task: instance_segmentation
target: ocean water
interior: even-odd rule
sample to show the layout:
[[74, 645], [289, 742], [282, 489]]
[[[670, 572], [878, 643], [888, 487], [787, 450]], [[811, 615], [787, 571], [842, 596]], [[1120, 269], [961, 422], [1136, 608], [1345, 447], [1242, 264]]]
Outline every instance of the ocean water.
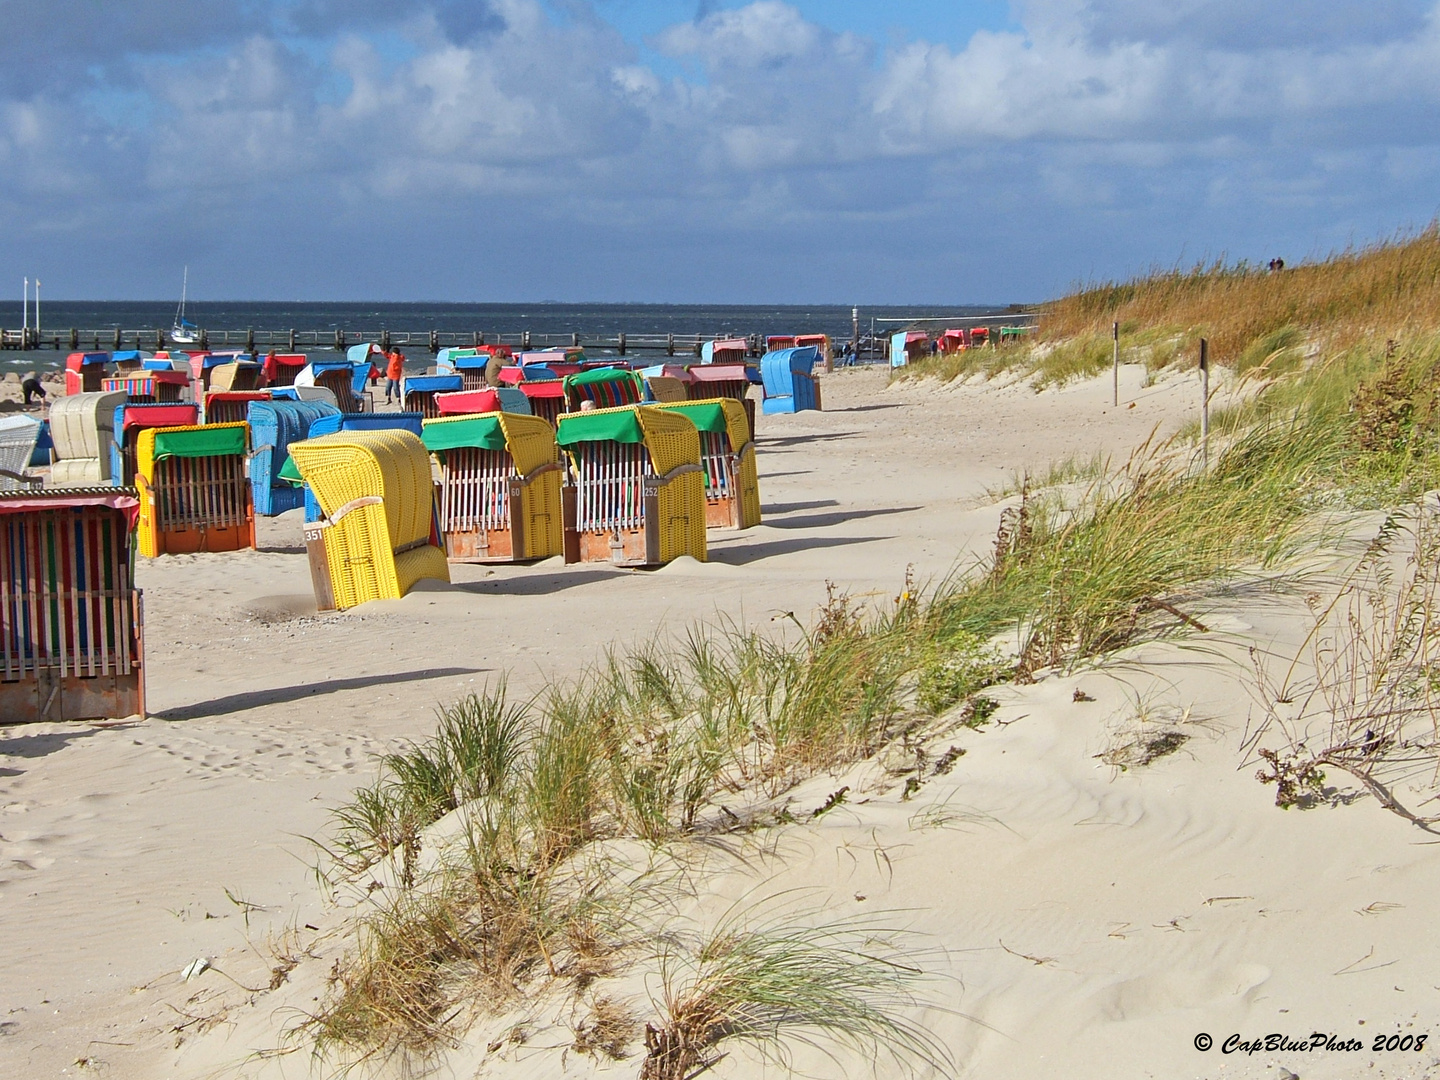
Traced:
[[[344, 331], [353, 335], [377, 333], [382, 330], [420, 332], [437, 331], [515, 335], [529, 329], [534, 347], [569, 342], [571, 334], [612, 337], [622, 331], [630, 335], [675, 333], [677, 337], [825, 333], [838, 340], [849, 340], [852, 330], [851, 307], [835, 305], [780, 306], [613, 304], [424, 304], [237, 302], [192, 302], [187, 305], [187, 319], [210, 330]], [[68, 335], [68, 330], [168, 330], [174, 321], [175, 302], [42, 301], [41, 333]], [[1004, 310], [1003, 305], [958, 305], [950, 307], [860, 307], [861, 335], [870, 333], [871, 320], [971, 316]], [[0, 351], [0, 372], [60, 368], [66, 350]], [[22, 324], [21, 303], [0, 301], [0, 327], [17, 330]], [[428, 360], [427, 352], [410, 356], [413, 365]], [[894, 324], [876, 324], [880, 334]]]

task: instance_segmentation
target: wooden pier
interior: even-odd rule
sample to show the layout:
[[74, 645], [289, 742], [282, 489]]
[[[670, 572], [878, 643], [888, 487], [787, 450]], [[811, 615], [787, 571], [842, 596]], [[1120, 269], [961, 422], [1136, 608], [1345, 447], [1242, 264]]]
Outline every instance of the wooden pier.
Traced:
[[[407, 352], [427, 351], [433, 355], [445, 348], [505, 344], [524, 351], [557, 348], [586, 348], [598, 353], [649, 353], [670, 356], [700, 356], [704, 342], [720, 337], [744, 337], [753, 357], [765, 352], [765, 334], [628, 334], [622, 331], [613, 336], [530, 332], [502, 333], [441, 331], [434, 329], [418, 331], [372, 331], [273, 329], [198, 330], [199, 342], [177, 346], [163, 328], [93, 330], [73, 328], [40, 331], [32, 329], [0, 329], [0, 350], [116, 351], [125, 349], [160, 350], [169, 348], [253, 352], [302, 352], [329, 349], [339, 351], [370, 341], [384, 349], [397, 348]], [[1035, 315], [1006, 312], [989, 316], [931, 320], [935, 322], [993, 326], [1033, 325]], [[863, 355], [871, 343], [868, 333], [857, 342]], [[835, 339], [837, 349], [846, 339]]]

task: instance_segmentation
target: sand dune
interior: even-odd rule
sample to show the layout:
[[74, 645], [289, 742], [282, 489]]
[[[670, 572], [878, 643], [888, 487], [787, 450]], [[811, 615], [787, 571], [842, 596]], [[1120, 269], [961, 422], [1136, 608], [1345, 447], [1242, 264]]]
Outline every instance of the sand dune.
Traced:
[[[454, 581], [340, 615], [315, 616], [296, 514], [263, 523], [259, 553], [143, 560], [152, 717], [145, 722], [0, 728], [0, 1076], [99, 1075], [123, 1078], [310, 1075], [306, 1052], [254, 1059], [321, 995], [351, 897], [325, 896], [309, 869], [328, 811], [373, 776], [375, 755], [432, 729], [434, 707], [505, 672], [518, 690], [591, 659], [607, 642], [641, 640], [715, 614], [758, 622], [813, 611], [830, 579], [854, 595], [894, 595], [908, 565], [932, 581], [988, 550], [1000, 509], [985, 492], [1064, 456], [1116, 455], [1194, 415], [1196, 389], [1185, 375], [1142, 386], [1140, 369], [1126, 369], [1121, 409], [1110, 408], [1108, 378], [1038, 394], [1024, 386], [885, 385], [883, 372], [845, 372], [825, 379], [826, 413], [762, 419], [759, 440], [764, 526], [713, 540], [710, 563], [683, 560], [653, 573], [590, 567], [455, 567]], [[701, 926], [731, 904], [787, 894], [828, 915], [902, 921], [935, 976], [925, 1020], [968, 1077], [1280, 1077], [1425, 1077], [1438, 1068], [1440, 1050], [1371, 1053], [1375, 1034], [1426, 1033], [1440, 1003], [1430, 905], [1440, 883], [1432, 839], [1340, 784], [1329, 807], [1283, 813], [1243, 761], [1241, 743], [1250, 714], [1248, 646], [1293, 652], [1307, 628], [1303, 596], [1257, 588], [1213, 601], [1202, 651], [1187, 641], [1142, 645], [1093, 668], [995, 692], [1003, 707], [985, 729], [943, 731], [925, 749], [932, 762], [952, 747], [965, 752], [907, 799], [884, 754], [841, 775], [815, 777], [787, 795], [801, 811], [848, 784], [850, 799], [823, 817], [705, 858], [704, 893], [676, 916]], [[518, 1017], [482, 1019], [442, 1076], [637, 1075], [638, 1057], [605, 1066], [570, 1052], [572, 1013], [550, 1003], [528, 1014], [524, 1045], [505, 1040]], [[1221, 1053], [1224, 1038], [1323, 1032], [1364, 1040], [1363, 1052]], [[1141, 768], [1107, 764], [1138, 731], [1186, 735], [1180, 749]], [[870, 1075], [864, 1062], [799, 1053], [814, 1075]], [[717, 1078], [762, 1075], [754, 1053], [737, 1048], [712, 1071]], [[637, 974], [616, 983], [645, 1012], [655, 987]], [[277, 943], [300, 959], [270, 990]], [[200, 956], [214, 967], [185, 983], [179, 973]]]

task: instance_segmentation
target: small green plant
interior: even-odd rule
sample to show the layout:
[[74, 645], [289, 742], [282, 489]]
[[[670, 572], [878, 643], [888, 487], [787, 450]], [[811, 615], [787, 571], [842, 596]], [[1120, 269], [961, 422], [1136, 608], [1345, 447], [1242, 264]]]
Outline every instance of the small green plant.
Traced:
[[[917, 702], [922, 710], [932, 715], [939, 715], [960, 701], [971, 697], [981, 690], [1010, 678], [1013, 673], [1013, 662], [1009, 661], [976, 634], [960, 628], [937, 644], [927, 657], [918, 675], [917, 686]], [[993, 703], [981, 722], [993, 711]]]

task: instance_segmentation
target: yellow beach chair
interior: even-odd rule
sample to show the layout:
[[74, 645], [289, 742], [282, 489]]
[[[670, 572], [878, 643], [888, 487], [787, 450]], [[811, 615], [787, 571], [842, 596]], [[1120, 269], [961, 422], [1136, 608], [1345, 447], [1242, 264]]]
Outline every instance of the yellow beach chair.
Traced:
[[761, 524], [761, 510], [755, 448], [745, 410], [741, 402], [730, 397], [713, 400], [654, 404], [653, 408], [686, 416], [697, 428], [705, 477], [706, 517], [708, 527], [742, 529]]
[[686, 554], [702, 561], [707, 558], [704, 479], [697, 428], [687, 416], [646, 406], [619, 407], [560, 415], [556, 441], [569, 455], [571, 479], [563, 493], [566, 562], [606, 561], [625, 566], [656, 566]]
[[346, 609], [374, 599], [402, 597], [422, 578], [450, 581], [445, 554], [432, 540], [434, 502], [429, 454], [414, 433], [396, 429], [362, 431], [347, 431], [290, 444], [290, 455], [304, 481], [310, 486], [325, 517], [304, 527], [319, 610]]
[[136, 484], [141, 501], [138, 531], [139, 553], [150, 558], [168, 554], [230, 551], [255, 547], [255, 526], [250, 484], [246, 472], [248, 424], [238, 423], [142, 429], [136, 445]]
[[421, 439], [440, 464], [439, 529], [448, 559], [453, 562], [515, 562], [563, 554], [562, 497], [563, 468], [551, 425], [539, 417], [503, 412], [426, 419]]

